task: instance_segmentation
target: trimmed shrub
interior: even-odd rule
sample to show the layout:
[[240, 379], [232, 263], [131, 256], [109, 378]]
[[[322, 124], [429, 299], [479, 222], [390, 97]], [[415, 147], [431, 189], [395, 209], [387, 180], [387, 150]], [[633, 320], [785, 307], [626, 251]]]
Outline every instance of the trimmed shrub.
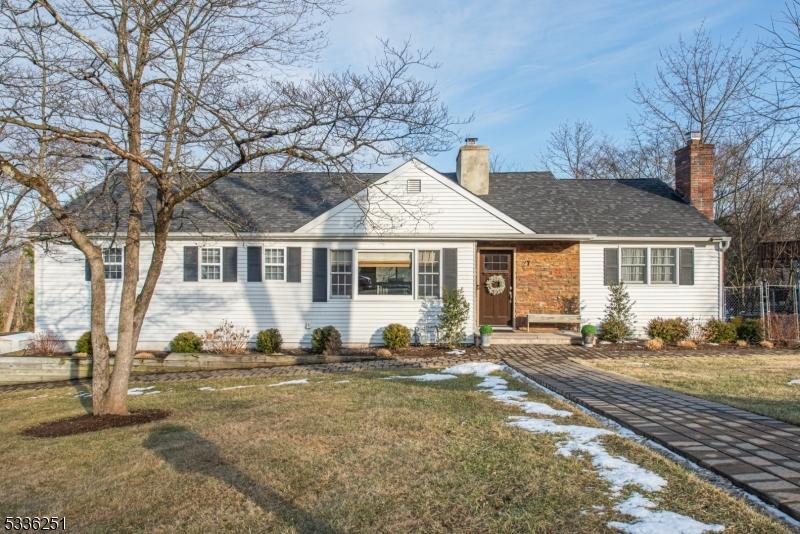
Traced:
[[189, 331], [185, 331], [178, 334], [174, 337], [170, 344], [170, 351], [177, 353], [196, 353], [202, 350], [203, 343], [200, 337], [193, 332]]
[[706, 324], [704, 328], [707, 341], [713, 343], [730, 343], [736, 341], [736, 327], [734, 324], [717, 319], [711, 319]]
[[479, 333], [482, 335], [491, 335], [493, 332], [493, 327], [490, 325], [481, 325], [479, 329]]
[[267, 354], [272, 354], [280, 351], [282, 344], [282, 337], [278, 329], [272, 328], [271, 329], [263, 330], [257, 334], [256, 347], [257, 351]]
[[332, 324], [324, 327], [318, 328], [313, 331], [311, 339], [311, 344], [312, 352], [319, 354], [332, 355], [340, 351], [342, 346], [341, 334]]
[[597, 328], [593, 325], [589, 324], [585, 324], [581, 329], [581, 334], [584, 336], [591, 335], [595, 335], [597, 332]]
[[396, 323], [392, 323], [383, 329], [383, 341], [386, 348], [390, 350], [396, 350], [405, 348], [409, 346], [411, 339], [411, 332], [406, 326]]
[[691, 326], [688, 320], [681, 318], [673, 318], [669, 319], [661, 318], [654, 318], [648, 324], [647, 333], [650, 338], [660, 338], [667, 343], [676, 343], [689, 337]]
[[737, 326], [736, 333], [738, 339], [748, 341], [746, 342], [756, 344], [763, 340], [763, 327], [761, 321], [757, 319], [745, 319]]
[[613, 342], [619, 342], [628, 338], [632, 334], [632, 330], [626, 322], [618, 319], [610, 319], [602, 322], [600, 326], [601, 330], [601, 340]]
[[746, 348], [750, 345], [749, 344], [746, 340], [740, 339], [736, 341], [736, 346], [740, 348]]
[[697, 345], [694, 341], [687, 339], [684, 340], [681, 340], [677, 342], [677, 346], [680, 348], [685, 349], [697, 349]]
[[92, 349], [91, 332], [86, 330], [79, 338], [76, 343], [76, 352], [92, 355]]
[[644, 345], [647, 350], [656, 351], [661, 350], [665, 347], [665, 343], [662, 339], [655, 337], [657, 338], [648, 339]]

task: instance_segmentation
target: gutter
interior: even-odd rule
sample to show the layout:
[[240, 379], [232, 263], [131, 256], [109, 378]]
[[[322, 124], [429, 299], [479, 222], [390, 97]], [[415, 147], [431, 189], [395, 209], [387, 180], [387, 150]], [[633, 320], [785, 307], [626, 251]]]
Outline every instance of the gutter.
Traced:
[[[270, 240], [293, 241], [404, 241], [417, 240], [482, 241], [517, 242], [560, 241], [585, 242], [589, 241], [602, 242], [690, 242], [707, 241], [711, 243], [719, 243], [723, 251], [727, 249], [730, 243], [730, 237], [710, 237], [706, 236], [684, 237], [612, 236], [600, 236], [593, 234], [484, 234], [476, 235], [454, 234], [393, 234], [389, 235], [377, 234], [300, 234], [291, 232], [255, 233], [211, 232], [206, 233], [194, 232], [170, 232], [168, 240], [206, 240], [261, 241]], [[95, 238], [106, 239], [114, 237], [124, 238], [124, 232], [115, 233], [91, 234]], [[148, 240], [154, 237], [154, 233], [142, 232], [142, 239]], [[36, 233], [28, 233], [29, 236], [43, 237], [48, 234]]]

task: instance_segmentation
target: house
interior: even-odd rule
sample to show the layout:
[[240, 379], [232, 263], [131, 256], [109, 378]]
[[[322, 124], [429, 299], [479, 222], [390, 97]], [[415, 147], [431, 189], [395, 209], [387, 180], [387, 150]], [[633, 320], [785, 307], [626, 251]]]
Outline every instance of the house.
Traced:
[[[287, 345], [308, 345], [313, 328], [333, 323], [349, 344], [380, 343], [383, 326], [396, 321], [411, 327], [421, 342], [434, 340], [443, 289], [461, 288], [470, 305], [469, 334], [482, 324], [511, 329], [527, 328], [530, 314], [578, 314], [584, 323], [600, 323], [611, 282], [624, 280], [635, 303], [636, 331], [641, 333], [650, 318], [682, 316], [703, 320], [720, 316], [723, 254], [729, 239], [712, 221], [713, 148], [692, 137], [676, 155], [676, 189], [658, 180], [557, 180], [548, 172], [489, 172], [489, 149], [470, 139], [460, 148], [455, 173], [441, 173], [414, 158], [388, 173], [356, 175], [345, 181], [341, 175], [308, 172], [240, 173], [218, 182], [175, 215], [164, 266], [139, 340], [141, 349], [164, 349], [176, 332], [213, 330], [224, 318], [254, 334], [264, 328], [278, 327]], [[82, 254], [72, 246], [49, 241], [37, 248], [35, 273], [36, 329], [53, 331], [71, 343], [89, 327], [89, 276]], [[96, 239], [104, 244], [108, 297], [109, 336], [114, 336], [124, 250], [112, 237], [116, 228], [97, 226]], [[111, 214], [126, 210], [113, 191], [82, 214], [88, 224], [108, 223]], [[142, 243], [142, 279], [148, 264], [149, 243]]]

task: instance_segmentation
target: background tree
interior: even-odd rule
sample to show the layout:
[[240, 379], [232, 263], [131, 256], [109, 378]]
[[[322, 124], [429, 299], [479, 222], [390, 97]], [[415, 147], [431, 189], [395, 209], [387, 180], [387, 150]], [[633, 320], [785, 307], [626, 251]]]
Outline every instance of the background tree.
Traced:
[[[91, 334], [93, 350], [93, 413], [126, 415], [128, 379], [139, 335], [162, 265], [176, 208], [237, 169], [324, 169], [355, 181], [354, 165], [446, 149], [453, 138], [449, 116], [432, 85], [413, 78], [413, 69], [427, 65], [427, 55], [406, 45], [396, 49], [386, 45], [382, 58], [365, 70], [302, 77], [297, 67], [307, 67], [324, 44], [324, 24], [340, 6], [333, 0], [232, 0], [221, 3], [209, 0], [0, 1], [3, 20], [0, 59], [10, 71], [0, 82], [0, 171], [3, 177], [33, 191], [52, 216], [51, 238], [64, 237], [85, 255], [91, 272]], [[78, 172], [99, 182], [88, 202], [68, 203], [51, 176], [14, 148], [13, 138], [24, 137], [44, 152], [46, 158], [62, 158]], [[120, 296], [115, 365], [112, 372], [108, 366], [109, 346], [106, 325], [106, 293], [100, 237], [125, 243], [124, 274]], [[103, 228], [85, 228], [80, 211], [108, 198], [112, 189], [120, 191], [119, 218]], [[144, 280], [139, 279], [142, 239], [153, 243]], [[47, 91], [29, 92], [22, 86], [30, 77], [48, 79]], [[21, 46], [41, 36], [43, 46], [20, 52]], [[146, 216], [153, 232], [142, 234]]]

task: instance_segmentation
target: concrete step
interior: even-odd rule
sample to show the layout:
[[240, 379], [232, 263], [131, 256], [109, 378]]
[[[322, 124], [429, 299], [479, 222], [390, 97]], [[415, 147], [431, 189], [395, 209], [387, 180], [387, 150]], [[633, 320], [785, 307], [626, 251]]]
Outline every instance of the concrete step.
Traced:
[[499, 332], [495, 331], [492, 335], [491, 341], [492, 345], [569, 345], [581, 343], [581, 338], [579, 334], [558, 333], [554, 332], [540, 333], [514, 332]]

